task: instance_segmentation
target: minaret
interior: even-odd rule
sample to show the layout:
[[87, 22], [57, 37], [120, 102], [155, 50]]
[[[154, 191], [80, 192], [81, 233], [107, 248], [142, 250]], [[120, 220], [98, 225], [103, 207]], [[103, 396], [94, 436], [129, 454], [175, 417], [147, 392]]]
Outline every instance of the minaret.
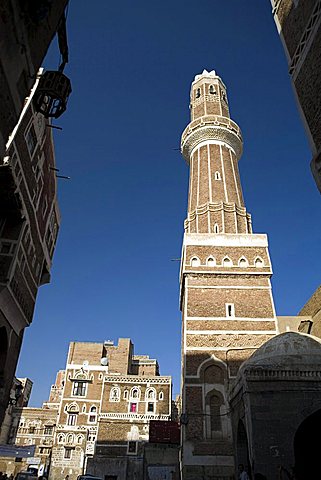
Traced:
[[228, 391], [241, 363], [247, 358], [262, 344], [276, 334], [276, 319], [270, 283], [272, 273], [266, 234], [252, 234], [251, 217], [244, 204], [238, 166], [243, 144], [240, 128], [230, 117], [226, 88], [222, 80], [214, 71], [204, 72], [196, 76], [191, 89], [191, 121], [182, 134], [181, 149], [190, 169], [188, 208], [182, 252], [180, 284], [180, 301], [182, 313], [182, 409], [184, 425], [182, 432], [182, 456], [183, 478], [205, 480], [212, 478], [230, 479], [235, 478], [235, 457], [228, 400]]

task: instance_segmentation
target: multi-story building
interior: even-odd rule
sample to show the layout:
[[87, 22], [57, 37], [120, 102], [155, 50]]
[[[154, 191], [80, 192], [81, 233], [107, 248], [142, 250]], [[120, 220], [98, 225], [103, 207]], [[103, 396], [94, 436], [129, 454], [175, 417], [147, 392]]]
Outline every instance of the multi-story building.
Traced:
[[0, 8], [0, 29], [1, 33], [0, 52], [0, 89], [1, 93], [0, 104], [0, 161], [3, 157], [8, 138], [17, 123], [24, 105], [24, 100], [28, 95], [36, 79], [37, 74], [53, 37], [58, 30], [64, 28], [64, 10], [69, 0], [57, 0], [53, 2], [21, 2], [17, 0], [2, 0]]
[[[49, 399], [39, 408], [26, 407], [21, 402], [11, 410], [11, 426], [7, 441], [15, 448], [26, 446], [35, 446], [35, 456], [17, 461], [12, 458], [0, 458], [1, 470], [11, 474], [32, 465], [42, 474], [50, 472], [50, 480], [60, 479], [68, 475], [73, 480], [86, 470], [103, 478], [105, 474], [109, 473], [119, 480], [125, 480], [135, 474], [137, 478], [149, 478], [146, 473], [147, 468], [154, 472], [171, 472], [171, 479], [178, 479], [178, 447], [177, 442], [178, 424], [175, 412], [175, 421], [171, 422], [172, 388], [170, 376], [160, 376], [158, 362], [146, 355], [134, 355], [134, 348], [130, 339], [121, 338], [116, 346], [110, 340], [102, 343], [71, 342], [65, 369], [58, 372], [55, 383], [51, 388]], [[157, 422], [154, 443], [149, 443], [149, 426], [151, 419]], [[11, 455], [10, 448], [6, 446], [6, 450]]]
[[10, 391], [23, 336], [24, 330], [32, 321], [35, 303], [39, 286], [50, 282], [50, 270], [59, 227], [59, 213], [56, 193], [57, 185], [55, 170], [55, 160], [52, 129], [42, 114], [35, 112], [33, 104], [33, 98], [39, 81], [38, 77], [26, 101], [18, 122], [7, 142], [5, 157], [0, 160], [0, 426], [8, 403]]
[[290, 76], [299, 108], [306, 130], [312, 152], [311, 170], [318, 188], [321, 193], [321, 66], [320, 48], [321, 40], [321, 0], [271, 0], [274, 19], [287, 57]]
[[171, 415], [171, 377], [160, 376], [157, 361], [145, 356], [134, 355], [132, 342], [128, 339], [119, 339], [118, 345], [114, 346], [112, 342], [96, 343], [84, 343], [74, 342], [70, 344], [65, 374], [65, 382], [59, 409], [50, 473], [50, 479], [55, 480], [68, 474], [72, 480], [79, 474], [86, 470], [102, 477], [106, 474], [114, 475], [118, 480], [129, 478], [132, 473], [140, 474], [143, 479], [142, 461], [137, 461], [143, 454], [144, 442], [148, 441], [149, 419], [169, 420]]

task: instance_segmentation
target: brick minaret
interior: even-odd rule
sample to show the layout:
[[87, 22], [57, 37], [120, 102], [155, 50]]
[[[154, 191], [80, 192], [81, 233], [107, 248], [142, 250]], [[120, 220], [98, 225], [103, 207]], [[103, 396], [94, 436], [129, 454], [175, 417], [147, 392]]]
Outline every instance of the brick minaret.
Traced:
[[226, 87], [214, 71], [204, 72], [196, 76], [191, 89], [191, 122], [183, 132], [181, 145], [182, 153], [190, 167], [188, 210], [183, 245], [180, 282], [180, 298], [182, 314], [182, 411], [184, 415], [182, 467], [184, 480], [217, 478], [234, 480], [235, 458], [229, 413], [228, 391], [241, 363], [258, 347], [276, 333], [276, 318], [271, 289], [270, 278], [272, 273], [266, 234], [252, 234], [251, 216], [245, 209], [241, 186], [238, 165], [242, 152], [242, 138], [240, 128], [230, 118]]

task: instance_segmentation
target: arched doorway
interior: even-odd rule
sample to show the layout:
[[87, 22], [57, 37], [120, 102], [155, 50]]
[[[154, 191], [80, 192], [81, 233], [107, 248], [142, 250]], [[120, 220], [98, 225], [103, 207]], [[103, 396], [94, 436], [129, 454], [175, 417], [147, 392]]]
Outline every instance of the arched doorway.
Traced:
[[315, 478], [320, 478], [321, 465], [320, 452], [320, 448], [316, 439], [318, 438], [321, 430], [321, 410], [318, 410], [303, 421], [298, 428], [294, 437], [294, 445], [295, 467], [296, 480], [303, 480]]
[[237, 463], [236, 468], [239, 464], [243, 464], [251, 479], [251, 473], [249, 457], [248, 444], [248, 440], [246, 430], [244, 424], [242, 420], [239, 420], [239, 422], [237, 432]]

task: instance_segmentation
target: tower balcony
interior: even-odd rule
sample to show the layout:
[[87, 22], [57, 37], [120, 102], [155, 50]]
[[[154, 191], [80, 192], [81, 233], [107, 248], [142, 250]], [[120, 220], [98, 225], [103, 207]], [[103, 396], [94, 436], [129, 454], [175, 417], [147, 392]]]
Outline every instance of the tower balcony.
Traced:
[[209, 115], [197, 119], [191, 122], [184, 130], [181, 139], [181, 152], [188, 164], [189, 162], [190, 156], [195, 147], [196, 147], [203, 142], [210, 141], [218, 141], [223, 142], [230, 146], [234, 151], [239, 161], [243, 150], [243, 141], [241, 131], [238, 125], [228, 117]]

